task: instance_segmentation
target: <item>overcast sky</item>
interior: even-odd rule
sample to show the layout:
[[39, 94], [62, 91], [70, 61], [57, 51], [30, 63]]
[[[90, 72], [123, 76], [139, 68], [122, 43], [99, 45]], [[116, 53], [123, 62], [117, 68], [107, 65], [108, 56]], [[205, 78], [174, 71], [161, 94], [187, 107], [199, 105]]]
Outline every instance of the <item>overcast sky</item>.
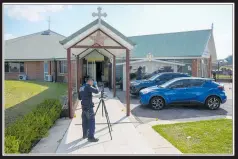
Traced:
[[232, 5], [217, 5], [166, 5], [162, 4], [152, 5], [124, 5], [119, 5], [4, 5], [4, 35], [5, 39], [9, 39], [42, 31], [48, 29], [48, 24], [47, 20], [50, 15], [51, 19], [51, 30], [67, 36], [83, 27], [95, 19], [92, 15], [92, 13], [97, 11], [98, 6], [102, 6], [102, 12], [106, 12], [108, 16], [104, 20], [126, 36], [164, 33], [186, 31], [195, 30], [210, 29], [213, 22], [214, 24], [214, 36], [218, 59], [227, 57], [227, 56], [232, 54]]

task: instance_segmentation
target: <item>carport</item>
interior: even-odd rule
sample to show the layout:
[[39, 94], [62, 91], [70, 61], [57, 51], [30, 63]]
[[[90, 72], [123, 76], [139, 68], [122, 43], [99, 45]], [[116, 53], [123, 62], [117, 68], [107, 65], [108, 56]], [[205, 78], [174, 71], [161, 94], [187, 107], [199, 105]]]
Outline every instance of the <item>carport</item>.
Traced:
[[129, 39], [107, 23], [100, 18], [106, 15], [105, 13], [101, 14], [101, 7], [98, 8], [98, 13], [93, 13], [93, 16], [98, 16], [98, 19], [97, 19], [76, 32], [66, 38], [60, 42], [67, 51], [68, 75], [68, 97], [69, 115], [72, 119], [74, 115], [74, 109], [72, 101], [72, 92], [73, 94], [72, 87], [72, 65], [71, 63], [72, 59], [72, 55], [76, 55], [76, 70], [77, 74], [76, 79], [76, 86], [78, 91], [80, 84], [82, 84], [82, 58], [90, 54], [95, 51], [109, 58], [111, 62], [113, 67], [112, 72], [112, 82], [113, 96], [116, 97], [116, 86], [115, 88], [116, 80], [115, 75], [116, 71], [115, 67], [116, 61], [115, 62], [116, 57], [126, 57], [126, 104], [127, 108], [126, 115], [129, 116], [130, 114], [130, 96], [129, 92], [130, 84], [129, 71], [130, 61], [129, 59], [130, 55], [130, 51], [134, 48], [134, 44]]

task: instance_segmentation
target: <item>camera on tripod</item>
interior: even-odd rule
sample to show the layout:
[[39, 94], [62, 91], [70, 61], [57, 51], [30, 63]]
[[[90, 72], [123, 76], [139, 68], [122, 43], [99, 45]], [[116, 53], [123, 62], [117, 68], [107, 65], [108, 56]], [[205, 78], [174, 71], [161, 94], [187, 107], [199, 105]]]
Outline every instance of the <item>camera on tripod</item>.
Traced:
[[107, 109], [105, 105], [104, 99], [107, 98], [107, 95], [105, 95], [104, 88], [104, 83], [99, 83], [98, 86], [101, 87], [101, 96], [99, 97], [100, 101], [97, 107], [95, 114], [95, 116], [98, 110], [100, 105], [102, 105], [102, 117], [105, 112], [105, 115], [107, 122], [109, 130], [110, 136], [111, 136], [111, 140], [112, 140], [112, 136], [111, 133], [112, 129], [112, 125], [111, 125]]
[[104, 88], [104, 83], [102, 81], [99, 85], [100, 88], [101, 86], [101, 97], [100, 95], [99, 99], [103, 98], [104, 99], [108, 97], [109, 96], [105, 95]]

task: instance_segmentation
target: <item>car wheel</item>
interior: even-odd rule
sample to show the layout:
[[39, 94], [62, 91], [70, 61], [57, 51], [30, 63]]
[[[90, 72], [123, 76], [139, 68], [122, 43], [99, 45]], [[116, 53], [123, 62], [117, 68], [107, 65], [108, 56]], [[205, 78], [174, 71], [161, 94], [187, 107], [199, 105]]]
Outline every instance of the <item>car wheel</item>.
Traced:
[[153, 97], [150, 101], [150, 105], [152, 109], [159, 110], [163, 109], [165, 105], [164, 99], [160, 97]]
[[206, 104], [205, 104], [209, 109], [214, 110], [218, 109], [219, 108], [221, 103], [219, 98], [216, 96], [212, 96], [208, 97], [208, 99], [206, 100]]

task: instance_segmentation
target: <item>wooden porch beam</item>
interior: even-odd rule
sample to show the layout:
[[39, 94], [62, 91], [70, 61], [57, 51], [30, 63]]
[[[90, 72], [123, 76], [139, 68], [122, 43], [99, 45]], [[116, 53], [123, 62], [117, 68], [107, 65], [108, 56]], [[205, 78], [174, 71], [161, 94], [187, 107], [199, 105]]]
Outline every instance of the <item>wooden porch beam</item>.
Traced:
[[116, 60], [114, 59], [116, 59], [114, 54], [113, 59], [113, 97], [117, 96], [116, 95]]
[[129, 93], [130, 89], [130, 75], [129, 71], [130, 73], [130, 67], [129, 69], [130, 65], [129, 55], [129, 51], [130, 50], [126, 49], [126, 96], [127, 110], [127, 116], [130, 116], [130, 91]]
[[69, 113], [69, 117], [72, 118], [73, 118], [73, 111], [72, 106], [73, 108], [72, 101], [72, 81], [71, 77], [72, 79], [71, 72], [71, 49], [69, 49], [71, 48], [67, 49], [67, 58], [68, 74], [68, 99]]
[[80, 80], [80, 74], [79, 61], [79, 55], [77, 55], [76, 58], [76, 68], [77, 76], [76, 80], [77, 84], [77, 93], [80, 87], [80, 83], [79, 78]]
[[126, 49], [124, 47], [118, 46], [94, 46], [80, 45], [76, 45], [78, 46], [74, 46], [70, 48], [94, 48], [107, 49]]

